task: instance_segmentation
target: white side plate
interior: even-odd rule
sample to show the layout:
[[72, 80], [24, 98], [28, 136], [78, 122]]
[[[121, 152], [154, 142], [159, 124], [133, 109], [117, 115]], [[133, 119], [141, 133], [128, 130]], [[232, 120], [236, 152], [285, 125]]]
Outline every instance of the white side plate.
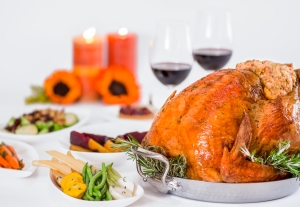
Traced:
[[1, 177], [10, 177], [16, 178], [27, 177], [31, 175], [36, 169], [36, 167], [31, 164], [33, 159], [34, 160], [38, 160], [39, 158], [37, 151], [31, 146], [25, 143], [17, 141], [5, 139], [0, 138], [0, 143], [4, 142], [5, 144], [10, 145], [14, 148], [20, 160], [21, 158], [26, 166], [21, 170], [16, 170], [10, 169], [0, 168], [0, 173]]

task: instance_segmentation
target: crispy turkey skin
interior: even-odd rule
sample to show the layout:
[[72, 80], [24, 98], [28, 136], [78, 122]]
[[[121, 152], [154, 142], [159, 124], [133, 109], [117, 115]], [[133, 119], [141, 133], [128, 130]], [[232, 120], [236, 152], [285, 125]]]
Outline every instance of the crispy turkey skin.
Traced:
[[[226, 170], [230, 171], [235, 170], [241, 172], [243, 171], [240, 165], [234, 165], [234, 161], [228, 168], [229, 153], [235, 144], [244, 113], [248, 114], [252, 132], [251, 138], [248, 144], [251, 151], [255, 149], [261, 154], [269, 152], [274, 149], [280, 140], [290, 140], [292, 143], [291, 151], [297, 151], [300, 147], [300, 126], [298, 87], [294, 86], [291, 92], [287, 92], [287, 95], [274, 98], [271, 100], [266, 97], [264, 93], [265, 87], [262, 83], [261, 79], [255, 72], [248, 70], [227, 69], [217, 71], [197, 81], [166, 102], [155, 118], [149, 131], [143, 141], [149, 145], [163, 146], [169, 156], [183, 155], [187, 157], [187, 175], [189, 179], [200, 180], [214, 182], [252, 182], [276, 180], [282, 177], [282, 173], [272, 167], [265, 176], [266, 168], [263, 169], [258, 166], [251, 168], [252, 164], [244, 164], [245, 170], [232, 178]], [[259, 174], [262, 179], [254, 179], [256, 178], [245, 179], [251, 175]], [[223, 167], [226, 162], [227, 168]], [[228, 159], [222, 158], [226, 155]]]

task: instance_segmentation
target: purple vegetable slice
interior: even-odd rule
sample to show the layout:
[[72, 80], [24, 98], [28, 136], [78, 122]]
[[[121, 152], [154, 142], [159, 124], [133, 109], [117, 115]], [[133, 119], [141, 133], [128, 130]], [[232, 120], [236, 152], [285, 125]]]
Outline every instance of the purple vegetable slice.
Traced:
[[70, 142], [73, 146], [74, 145], [80, 146], [84, 148], [89, 149], [88, 144], [88, 142], [90, 138], [81, 133], [74, 131], [73, 130], [70, 134]]
[[99, 135], [87, 133], [82, 133], [83, 135], [92, 139], [99, 143], [99, 144], [104, 145], [107, 140], [110, 139], [111, 139], [111, 138], [104, 135]]
[[143, 132], [133, 131], [135, 132], [131, 132], [121, 135], [117, 136], [126, 140], [128, 140], [129, 136], [127, 135], [130, 135], [134, 137], [140, 144], [147, 133], [148, 131]]

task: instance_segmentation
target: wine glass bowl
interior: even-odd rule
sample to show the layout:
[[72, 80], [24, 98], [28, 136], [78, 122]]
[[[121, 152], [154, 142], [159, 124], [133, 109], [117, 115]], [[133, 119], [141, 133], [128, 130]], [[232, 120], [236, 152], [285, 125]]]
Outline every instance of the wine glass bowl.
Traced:
[[203, 69], [208, 70], [218, 70], [222, 68], [227, 64], [231, 57], [233, 52], [233, 39], [232, 30], [231, 17], [230, 13], [222, 8], [208, 8], [197, 15], [195, 30], [195, 37], [193, 49], [193, 55], [194, 59]]
[[166, 21], [157, 23], [156, 28], [156, 32], [155, 37], [153, 41], [150, 45], [150, 63], [153, 73], [158, 80], [163, 84], [167, 86], [172, 87], [176, 86], [183, 82], [186, 79], [190, 72], [192, 67], [193, 61], [191, 43], [190, 33], [188, 24], [182, 21]]

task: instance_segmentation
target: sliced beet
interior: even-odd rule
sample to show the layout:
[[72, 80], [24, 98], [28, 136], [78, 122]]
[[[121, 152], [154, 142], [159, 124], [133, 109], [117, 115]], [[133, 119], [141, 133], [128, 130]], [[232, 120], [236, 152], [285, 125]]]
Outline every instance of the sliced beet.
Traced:
[[89, 149], [88, 144], [88, 142], [90, 138], [87, 135], [86, 137], [83, 133], [75, 132], [77, 131], [72, 131], [70, 134], [70, 142], [73, 146], [74, 145], [80, 146], [84, 148]]
[[130, 135], [134, 137], [140, 144], [147, 133], [147, 131], [143, 132], [133, 131], [135, 132], [130, 132], [123, 135], [121, 135], [117, 136], [126, 140], [128, 140], [129, 136], [127, 135]]
[[110, 139], [110, 138], [104, 135], [99, 135], [87, 133], [81, 133], [85, 136], [91, 138], [97, 142], [102, 145], [104, 145], [107, 140]]

